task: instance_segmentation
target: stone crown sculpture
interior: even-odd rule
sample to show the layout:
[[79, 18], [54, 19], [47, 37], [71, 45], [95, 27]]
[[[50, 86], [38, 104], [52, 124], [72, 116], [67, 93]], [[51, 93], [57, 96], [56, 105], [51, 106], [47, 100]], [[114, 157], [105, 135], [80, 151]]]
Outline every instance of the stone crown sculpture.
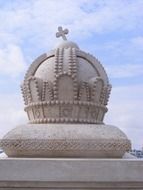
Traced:
[[116, 127], [104, 124], [103, 122], [104, 116], [107, 111], [107, 105], [111, 87], [109, 83], [107, 75], [103, 67], [98, 60], [91, 55], [80, 50], [76, 44], [67, 40], [65, 34], [69, 33], [67, 29], [63, 30], [60, 26], [56, 35], [58, 37], [62, 36], [64, 41], [54, 50], [47, 54], [44, 54], [34, 61], [26, 74], [22, 87], [22, 91], [26, 107], [25, 110], [27, 112], [30, 123], [26, 125], [19, 126], [7, 133], [1, 141], [0, 145], [7, 155], [11, 157], [83, 157], [106, 158], [121, 158], [126, 151], [130, 150], [131, 146], [130, 142], [122, 131]]
[[[32, 123], [64, 123], [62, 122], [71, 123], [103, 123], [104, 116], [107, 111], [106, 107], [111, 89], [111, 85], [109, 83], [107, 75], [103, 67], [98, 60], [91, 55], [81, 51], [75, 43], [69, 41], [65, 41], [56, 48], [56, 49], [47, 54], [40, 56], [31, 66], [26, 74], [24, 82], [22, 86], [22, 90], [24, 99], [26, 105], [25, 110], [27, 113], [31, 124]], [[60, 26], [59, 31], [63, 32]], [[60, 32], [56, 34], [58, 35]]]

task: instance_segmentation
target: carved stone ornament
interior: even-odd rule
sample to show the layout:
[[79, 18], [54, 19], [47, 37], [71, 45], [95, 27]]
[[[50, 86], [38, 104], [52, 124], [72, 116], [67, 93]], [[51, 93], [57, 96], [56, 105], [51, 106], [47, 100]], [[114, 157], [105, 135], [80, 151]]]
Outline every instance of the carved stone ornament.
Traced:
[[[62, 27], [58, 27], [57, 37], [62, 37], [64, 41], [55, 49], [48, 53], [40, 56], [32, 63], [25, 76], [24, 82], [21, 87], [25, 105], [25, 110], [27, 113], [29, 120], [29, 125], [22, 126], [21, 130], [17, 128], [7, 134], [1, 142], [1, 146], [9, 156], [48, 157], [54, 156], [59, 157], [65, 156], [70, 157], [78, 156], [81, 157], [122, 157], [124, 153], [130, 149], [130, 143], [125, 134], [121, 133], [118, 128], [110, 127], [106, 127], [103, 123], [104, 116], [107, 111], [107, 105], [111, 89], [111, 87], [106, 73], [102, 65], [96, 58], [89, 54], [80, 50], [78, 46], [74, 42], [68, 41], [65, 35], [69, 33], [67, 29], [63, 30]], [[51, 127], [56, 130], [51, 135]], [[63, 136], [59, 136], [61, 130], [62, 130]], [[73, 135], [70, 138], [67, 134], [68, 133]], [[113, 128], [116, 132], [116, 136], [113, 132]], [[88, 132], [91, 134], [87, 137]], [[25, 135], [23, 138], [23, 132]], [[73, 134], [77, 137], [75, 138]]]
[[107, 125], [102, 125], [90, 124], [86, 125], [76, 124], [51, 124], [47, 126], [46, 124], [29, 124], [28, 128], [24, 125], [25, 126], [19, 126], [5, 136], [5, 139], [3, 139], [2, 143], [5, 148], [5, 153], [12, 157], [16, 156], [17, 157], [90, 157], [103, 158], [101, 157], [110, 158], [119, 158], [123, 155], [125, 151], [130, 150], [130, 144], [126, 136], [122, 131], [117, 128], [113, 126]]
[[[79, 49], [78, 46], [73, 43], [68, 41], [64, 41], [63, 43], [59, 45], [56, 49], [47, 54], [42, 55], [32, 63], [26, 74], [25, 79], [22, 86], [22, 91], [26, 107], [25, 106], [25, 111], [27, 112], [30, 123], [85, 123], [96, 123], [100, 124], [104, 122], [103, 121], [104, 116], [107, 111], [107, 105], [111, 87], [109, 83], [107, 75], [103, 67], [99, 61], [91, 55], [84, 52]], [[63, 33], [60, 28], [61, 36]]]

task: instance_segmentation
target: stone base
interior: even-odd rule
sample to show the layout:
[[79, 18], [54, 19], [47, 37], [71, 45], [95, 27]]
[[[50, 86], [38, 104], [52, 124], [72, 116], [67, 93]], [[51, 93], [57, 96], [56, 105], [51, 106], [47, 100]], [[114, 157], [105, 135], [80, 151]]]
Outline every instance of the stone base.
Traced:
[[87, 190], [91, 189], [102, 190], [117, 190], [125, 190], [129, 189], [136, 190], [143, 190], [143, 160], [131, 159], [49, 159], [27, 158], [0, 158], [0, 190], [56, 190], [54, 189], [63, 190], [74, 190], [72, 189], [81, 190]]
[[4, 137], [0, 143], [0, 145], [6, 154], [10, 157], [68, 157], [73, 158], [71, 157], [84, 158], [121, 158], [125, 152], [130, 150], [131, 146], [130, 142], [124, 133], [116, 127], [108, 125], [94, 124], [30, 124], [17, 127], [11, 131]]

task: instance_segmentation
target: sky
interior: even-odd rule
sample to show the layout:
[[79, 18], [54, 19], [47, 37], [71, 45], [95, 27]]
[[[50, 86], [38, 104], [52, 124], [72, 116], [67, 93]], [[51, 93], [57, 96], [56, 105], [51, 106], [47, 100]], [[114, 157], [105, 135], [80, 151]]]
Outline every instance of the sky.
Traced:
[[108, 106], [109, 109], [104, 122], [118, 127], [125, 132], [132, 143], [132, 148], [141, 149], [143, 145], [143, 124], [142, 120], [143, 114], [143, 0], [67, 0], [5, 0], [0, 0], [0, 138], [13, 128], [17, 126], [28, 122], [27, 116], [23, 109], [24, 105], [21, 93], [20, 86], [23, 80], [25, 72], [29, 67], [32, 61], [42, 54], [54, 49], [60, 40], [55, 37], [58, 25], [69, 29], [68, 39], [77, 43], [81, 50], [92, 54], [101, 61], [109, 77], [112, 88], [111, 94]]

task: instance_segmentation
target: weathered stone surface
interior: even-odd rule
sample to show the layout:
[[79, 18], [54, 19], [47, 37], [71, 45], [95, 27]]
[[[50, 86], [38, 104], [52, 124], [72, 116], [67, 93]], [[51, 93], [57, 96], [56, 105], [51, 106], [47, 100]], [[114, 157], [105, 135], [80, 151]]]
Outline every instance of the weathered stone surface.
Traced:
[[40, 159], [36, 158], [32, 159], [25, 158], [21, 159], [15, 158], [5, 158], [7, 159], [2, 158], [0, 161], [0, 190], [33, 190], [47, 190], [56, 189], [63, 190], [74, 189], [79, 190], [83, 189], [87, 190], [91, 189], [104, 190], [110, 189], [117, 190], [125, 190], [129, 189], [136, 190], [143, 190], [143, 160], [114, 159], [52, 159]]
[[85, 124], [84, 125], [78, 124], [31, 124], [27, 125], [19, 126], [11, 131], [5, 136], [1, 142], [1, 146], [5, 151], [8, 156], [19, 157], [17, 156], [26, 157], [86, 157], [91, 158], [89, 157], [104, 158], [115, 158], [122, 157], [124, 153], [130, 149], [130, 142], [124, 133], [116, 127], [107, 125]]

